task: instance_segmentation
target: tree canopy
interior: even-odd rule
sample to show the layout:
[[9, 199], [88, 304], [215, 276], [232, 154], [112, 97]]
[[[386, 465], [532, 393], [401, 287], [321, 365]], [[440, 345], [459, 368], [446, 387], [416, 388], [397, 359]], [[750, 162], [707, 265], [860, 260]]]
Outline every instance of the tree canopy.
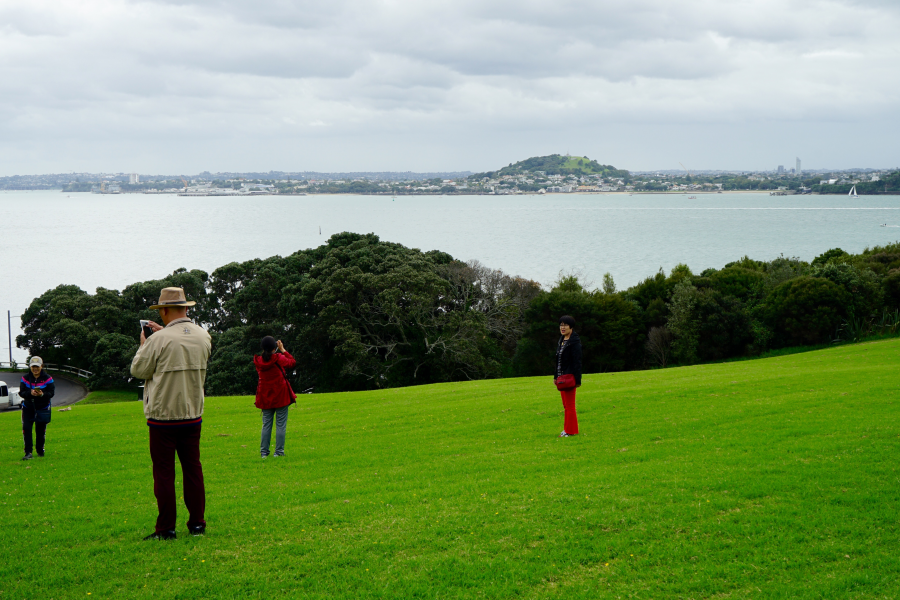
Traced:
[[210, 394], [246, 394], [255, 390], [256, 376], [251, 360], [263, 336], [272, 335], [282, 340], [298, 361], [292, 377], [295, 388], [325, 391], [358, 390], [500, 376], [514, 353], [516, 341], [524, 328], [523, 312], [540, 287], [536, 283], [512, 277], [474, 262], [466, 265], [441, 252], [426, 252], [383, 241], [373, 234], [342, 233], [331, 237], [325, 245], [288, 255], [224, 265], [210, 274], [180, 269], [165, 279], [132, 284], [122, 291], [99, 289], [92, 295], [74, 286], [60, 286], [35, 299], [22, 317], [24, 333], [16, 342], [48, 360], [93, 370], [95, 386], [124, 382], [137, 345], [138, 320], [158, 317], [146, 308], [156, 302], [161, 287], [184, 286], [187, 296], [198, 303], [190, 314], [213, 335], [213, 352], [209, 363], [207, 387]]
[[251, 394], [257, 379], [252, 360], [264, 335], [281, 339], [298, 362], [289, 376], [295, 390], [337, 391], [374, 389], [470, 379], [552, 374], [560, 315], [573, 315], [584, 346], [584, 372], [616, 371], [750, 356], [775, 348], [857, 339], [877, 323], [900, 330], [900, 243], [871, 248], [855, 255], [836, 248], [824, 252], [809, 263], [789, 256], [761, 262], [748, 257], [696, 274], [683, 264], [647, 278], [629, 289], [618, 291], [611, 275], [604, 276], [601, 289], [587, 289], [576, 275], [563, 275], [550, 289], [475, 262], [463, 263], [440, 251], [427, 252], [383, 241], [373, 234], [338, 233], [324, 245], [287, 255], [227, 264], [209, 273], [181, 268], [163, 279], [134, 283], [121, 291], [99, 288], [92, 295], [73, 285], [61, 285], [35, 298], [22, 316], [23, 332], [16, 343], [52, 363], [64, 363], [92, 370], [91, 387], [125, 384], [139, 337], [138, 320], [159, 318], [151, 309], [163, 287], [180, 285], [197, 304], [189, 315], [210, 331], [214, 343], [206, 380], [209, 394]]

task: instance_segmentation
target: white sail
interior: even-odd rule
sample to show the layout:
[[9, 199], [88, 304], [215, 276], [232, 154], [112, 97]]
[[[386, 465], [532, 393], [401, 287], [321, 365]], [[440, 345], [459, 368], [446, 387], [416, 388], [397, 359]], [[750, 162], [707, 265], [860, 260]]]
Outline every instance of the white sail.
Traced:
[[856, 190], [856, 186], [854, 185], [851, 189], [848, 195], [852, 197], [858, 197], [857, 191]]

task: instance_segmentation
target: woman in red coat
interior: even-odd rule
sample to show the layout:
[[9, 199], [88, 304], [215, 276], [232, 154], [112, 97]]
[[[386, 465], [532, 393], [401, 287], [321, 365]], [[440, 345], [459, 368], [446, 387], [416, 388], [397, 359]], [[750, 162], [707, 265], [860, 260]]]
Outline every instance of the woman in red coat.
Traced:
[[254, 365], [258, 373], [259, 379], [256, 395], [255, 405], [262, 410], [261, 457], [266, 458], [269, 454], [273, 418], [276, 424], [276, 440], [275, 457], [283, 456], [289, 405], [295, 402], [296, 397], [286, 377], [285, 370], [295, 367], [296, 361], [285, 349], [281, 341], [267, 335], [261, 342], [262, 354], [254, 357]]

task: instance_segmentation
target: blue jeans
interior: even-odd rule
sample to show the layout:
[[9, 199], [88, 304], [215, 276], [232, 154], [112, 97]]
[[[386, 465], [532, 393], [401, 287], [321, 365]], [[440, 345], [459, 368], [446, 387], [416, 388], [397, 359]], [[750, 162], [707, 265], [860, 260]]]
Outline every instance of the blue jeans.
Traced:
[[262, 456], [268, 456], [271, 438], [273, 416], [276, 424], [275, 456], [284, 456], [284, 447], [289, 406], [285, 406], [277, 409], [262, 409], [262, 426], [260, 451]]

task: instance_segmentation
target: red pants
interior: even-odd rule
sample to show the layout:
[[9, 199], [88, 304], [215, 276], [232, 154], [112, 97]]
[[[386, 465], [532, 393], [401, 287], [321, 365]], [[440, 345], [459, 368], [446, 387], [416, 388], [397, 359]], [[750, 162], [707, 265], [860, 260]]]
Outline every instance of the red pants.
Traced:
[[562, 403], [565, 411], [564, 424], [564, 432], [570, 435], [576, 435], [579, 433], [577, 420], [575, 399], [576, 397], [576, 387], [568, 390], [561, 390]]
[[158, 506], [158, 518], [156, 524], [156, 532], [176, 529], [175, 456], [177, 454], [182, 467], [184, 500], [189, 513], [188, 527], [205, 524], [205, 489], [199, 447], [201, 424], [187, 427], [174, 427], [169, 429], [149, 427], [150, 452], [153, 465], [154, 491]]

